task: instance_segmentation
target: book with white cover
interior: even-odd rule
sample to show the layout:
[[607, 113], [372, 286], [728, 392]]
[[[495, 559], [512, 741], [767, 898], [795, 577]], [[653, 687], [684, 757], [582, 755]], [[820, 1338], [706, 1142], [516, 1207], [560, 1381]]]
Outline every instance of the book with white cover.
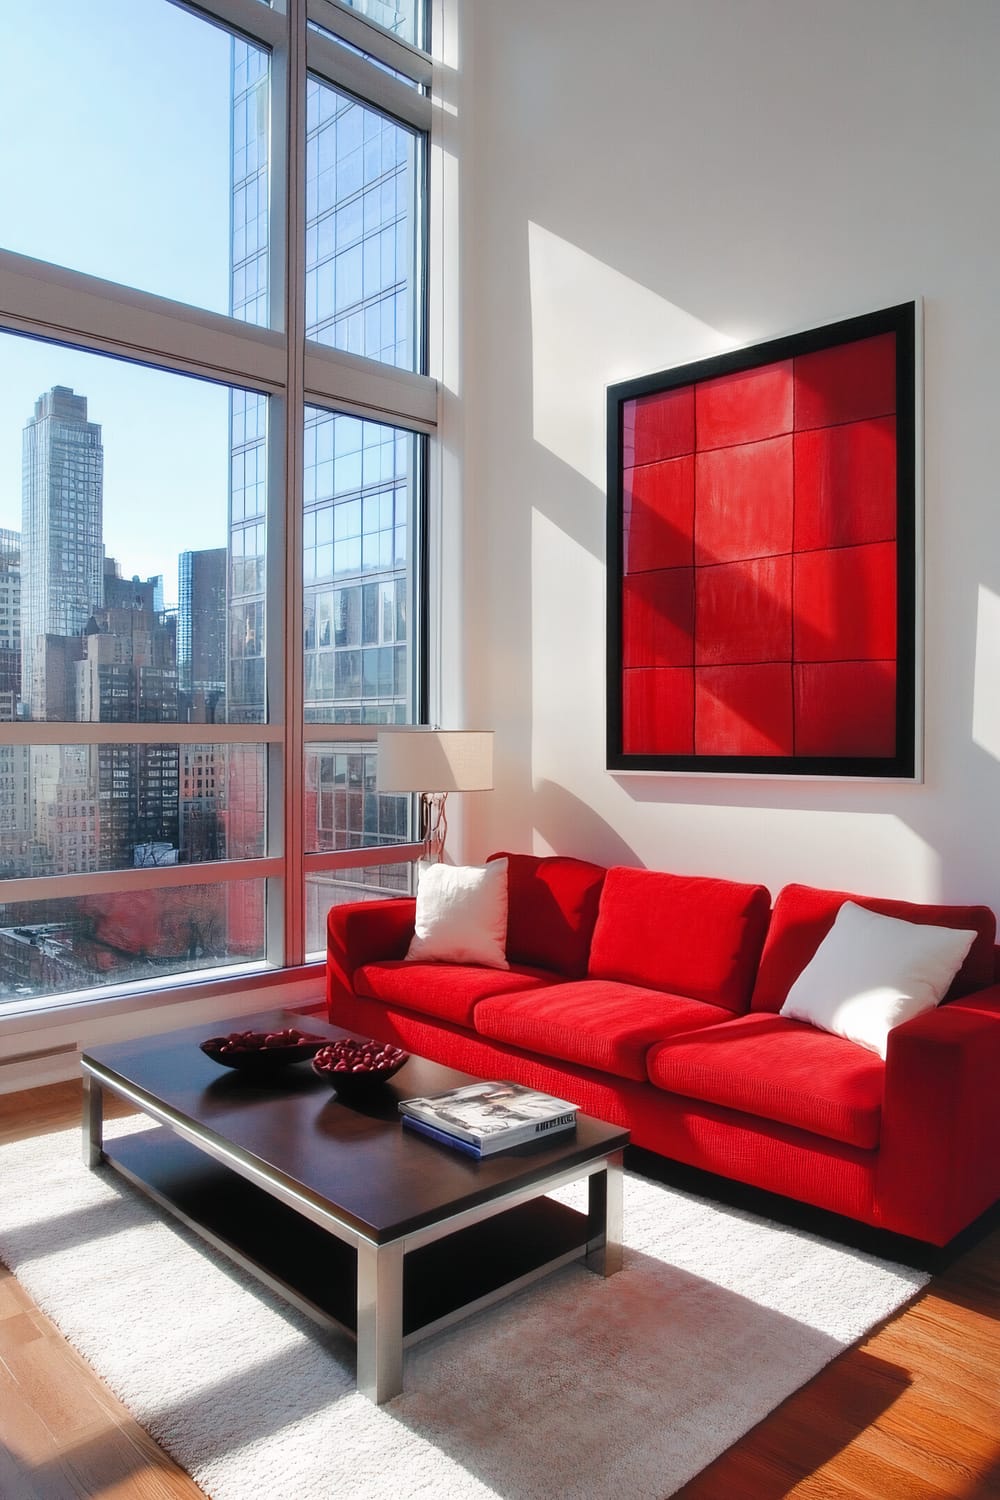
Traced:
[[515, 1083], [490, 1081], [466, 1085], [429, 1096], [417, 1097], [400, 1101], [399, 1110], [404, 1115], [477, 1147], [482, 1154], [487, 1154], [570, 1128], [576, 1123], [577, 1106], [568, 1101]]

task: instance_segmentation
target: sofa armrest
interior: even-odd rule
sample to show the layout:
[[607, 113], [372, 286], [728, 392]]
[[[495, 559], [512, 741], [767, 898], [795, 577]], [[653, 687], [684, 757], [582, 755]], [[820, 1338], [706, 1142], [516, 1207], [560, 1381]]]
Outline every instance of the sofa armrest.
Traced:
[[378, 901], [349, 903], [332, 907], [328, 915], [327, 978], [327, 1006], [331, 1020], [335, 1020], [334, 1006], [338, 995], [353, 996], [353, 974], [359, 966], [371, 962], [404, 958], [414, 931], [415, 897], [402, 897]]
[[879, 1173], [879, 1197], [891, 1211], [894, 1227], [941, 1246], [1000, 1197], [1000, 984], [931, 1010], [890, 1032], [887, 1051]]

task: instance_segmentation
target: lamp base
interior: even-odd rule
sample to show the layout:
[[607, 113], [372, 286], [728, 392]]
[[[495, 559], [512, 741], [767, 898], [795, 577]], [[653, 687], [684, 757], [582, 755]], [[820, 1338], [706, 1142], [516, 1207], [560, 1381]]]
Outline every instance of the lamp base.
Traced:
[[448, 823], [446, 812], [447, 792], [421, 793], [421, 818], [423, 829], [424, 858], [431, 863], [443, 862]]

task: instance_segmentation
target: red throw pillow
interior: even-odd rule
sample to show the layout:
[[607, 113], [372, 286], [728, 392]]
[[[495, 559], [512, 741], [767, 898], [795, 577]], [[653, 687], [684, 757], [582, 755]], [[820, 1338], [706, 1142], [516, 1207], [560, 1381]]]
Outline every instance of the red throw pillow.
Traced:
[[489, 859], [508, 859], [508, 918], [506, 951], [509, 962], [553, 970], [574, 979], [586, 975], [592, 935], [606, 868], [576, 858], [559, 856], [536, 856], [498, 852]]

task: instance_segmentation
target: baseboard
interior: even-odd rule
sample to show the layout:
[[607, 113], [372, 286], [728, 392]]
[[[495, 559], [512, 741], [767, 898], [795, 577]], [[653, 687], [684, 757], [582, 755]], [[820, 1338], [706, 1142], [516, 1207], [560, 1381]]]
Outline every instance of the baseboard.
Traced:
[[131, 1012], [120, 1009], [108, 1017], [93, 1013], [75, 1016], [70, 1011], [55, 1025], [49, 1016], [45, 1025], [0, 1036], [0, 1094], [12, 1093], [80, 1077], [79, 1053], [88, 1047], [203, 1024], [209, 1025], [266, 1009], [282, 1008], [305, 1013], [317, 1013], [323, 1006], [322, 980], [308, 977], [282, 985], [271, 982], [258, 988], [249, 981], [238, 995], [226, 994], [200, 997]]

